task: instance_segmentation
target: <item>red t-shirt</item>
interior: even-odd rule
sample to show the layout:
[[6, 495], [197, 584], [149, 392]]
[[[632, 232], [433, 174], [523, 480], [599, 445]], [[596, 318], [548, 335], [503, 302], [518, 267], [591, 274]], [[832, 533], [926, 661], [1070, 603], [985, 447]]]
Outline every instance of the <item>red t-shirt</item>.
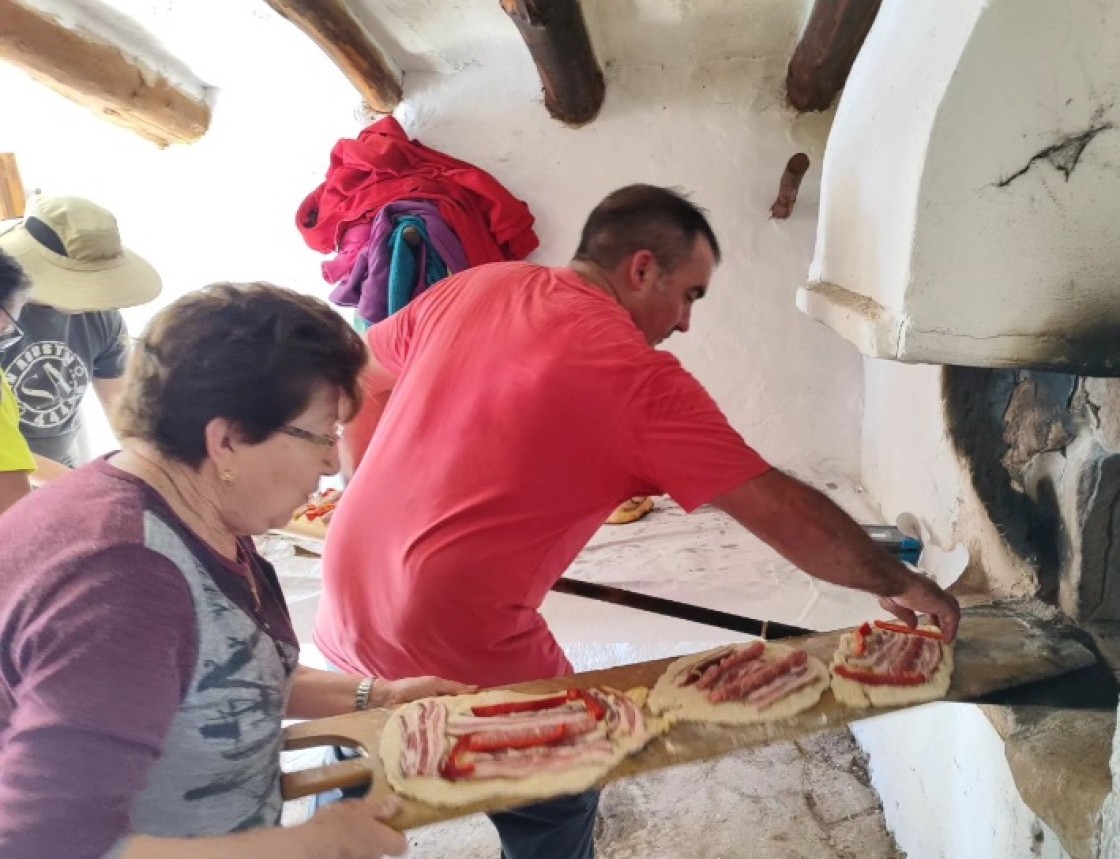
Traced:
[[689, 511], [771, 468], [730, 426], [712, 399], [671, 354], [651, 349], [625, 309], [571, 271], [514, 262], [482, 266], [451, 277], [367, 333], [376, 360], [399, 377], [378, 428], [332, 522], [323, 558], [324, 592], [317, 621], [316, 643], [337, 667], [392, 679], [430, 673], [486, 686], [567, 674], [571, 667], [538, 611], [544, 596], [617, 504], [633, 495], [667, 493]]

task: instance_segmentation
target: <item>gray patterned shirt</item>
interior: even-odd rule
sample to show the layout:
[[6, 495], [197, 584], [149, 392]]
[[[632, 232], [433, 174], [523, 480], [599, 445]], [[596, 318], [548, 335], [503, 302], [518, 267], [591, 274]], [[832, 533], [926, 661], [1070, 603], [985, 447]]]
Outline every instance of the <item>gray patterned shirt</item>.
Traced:
[[[274, 571], [244, 540], [241, 563], [214, 554], [144, 483], [100, 460], [33, 494], [0, 518], [0, 855], [8, 859], [55, 857], [90, 859], [116, 855], [129, 832], [169, 836], [217, 835], [277, 823], [280, 811], [279, 780], [280, 725], [299, 651]], [[246, 576], [253, 575], [263, 603], [256, 608]]]

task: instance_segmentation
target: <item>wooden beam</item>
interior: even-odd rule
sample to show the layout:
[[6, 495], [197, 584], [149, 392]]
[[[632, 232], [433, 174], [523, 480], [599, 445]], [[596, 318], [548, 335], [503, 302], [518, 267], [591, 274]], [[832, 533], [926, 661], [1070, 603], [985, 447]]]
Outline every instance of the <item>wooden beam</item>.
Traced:
[[354, 14], [345, 0], [264, 0], [271, 8], [311, 38], [331, 59], [345, 75], [371, 109], [380, 113], [390, 113], [400, 103], [403, 92], [400, 72], [384, 55], [365, 26]]
[[15, 0], [0, 0], [0, 57], [19, 68], [41, 83], [99, 115], [160, 145], [191, 142], [201, 137], [209, 127], [211, 111], [204, 95], [190, 92], [141, 64], [113, 41], [83, 29], [71, 29], [63, 25], [48, 12], [33, 8]]
[[579, 0], [500, 0], [502, 8], [513, 20], [525, 42], [538, 69], [545, 95], [545, 105], [553, 117], [571, 125], [581, 125], [591, 121], [598, 113], [606, 96], [603, 76], [595, 57]]
[[0, 153], [0, 220], [23, 218], [26, 202], [24, 190], [15, 155], [11, 153]]
[[791, 59], [787, 74], [787, 91], [789, 102], [799, 111], [822, 111], [828, 108], [844, 85], [857, 55], [874, 21], [882, 0], [816, 0], [805, 29]]

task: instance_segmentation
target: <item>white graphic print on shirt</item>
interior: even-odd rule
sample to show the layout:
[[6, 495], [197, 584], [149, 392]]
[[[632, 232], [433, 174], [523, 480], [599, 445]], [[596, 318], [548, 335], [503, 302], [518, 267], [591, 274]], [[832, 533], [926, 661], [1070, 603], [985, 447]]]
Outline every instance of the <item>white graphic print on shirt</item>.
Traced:
[[57, 341], [45, 341], [31, 344], [17, 355], [7, 368], [6, 376], [21, 406], [21, 424], [39, 429], [47, 429], [66, 424], [77, 409], [90, 382], [88, 370], [80, 358], [64, 343]]

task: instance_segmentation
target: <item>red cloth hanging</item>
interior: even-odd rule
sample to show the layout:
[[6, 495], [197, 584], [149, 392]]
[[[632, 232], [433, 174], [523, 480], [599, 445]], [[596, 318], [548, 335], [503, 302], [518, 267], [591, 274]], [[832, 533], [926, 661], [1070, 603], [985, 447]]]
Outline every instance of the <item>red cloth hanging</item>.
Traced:
[[399, 200], [428, 200], [434, 202], [445, 222], [458, 235], [471, 265], [525, 257], [540, 244], [532, 228], [534, 219], [526, 204], [513, 196], [486, 171], [410, 140], [394, 116], [387, 116], [362, 131], [356, 139], [341, 139], [333, 148], [325, 181], [303, 201], [297, 212], [297, 226], [309, 246], [325, 254], [336, 250], [342, 234], [350, 225], [371, 219], [383, 205]]

